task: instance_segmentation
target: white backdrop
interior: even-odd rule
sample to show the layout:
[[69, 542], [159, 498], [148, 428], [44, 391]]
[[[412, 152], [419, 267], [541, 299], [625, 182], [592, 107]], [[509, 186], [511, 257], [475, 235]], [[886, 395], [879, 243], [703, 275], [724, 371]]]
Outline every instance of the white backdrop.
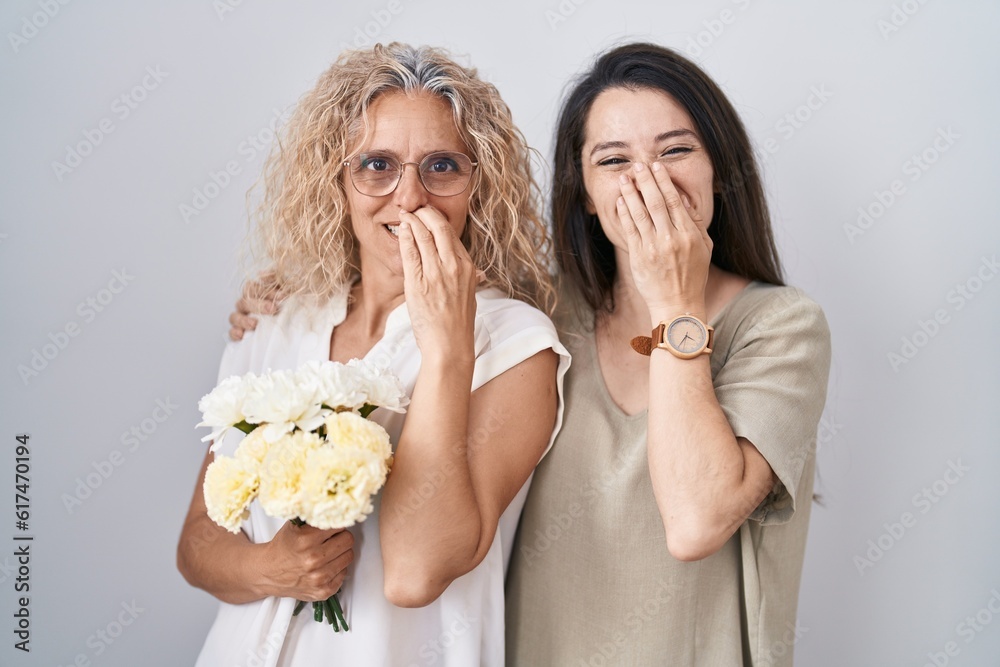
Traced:
[[[1000, 231], [991, 201], [1000, 153], [998, 71], [1000, 8], [995, 2], [714, 0], [698, 3], [561, 0], [484, 3], [420, 0], [272, 3], [231, 0], [161, 3], [15, 0], [0, 8], [2, 90], [0, 260], [3, 302], [0, 455], [0, 663], [7, 665], [191, 665], [215, 612], [215, 599], [188, 586], [174, 568], [175, 545], [203, 452], [196, 402], [213, 384], [237, 287], [237, 250], [246, 230], [245, 193], [259, 172], [274, 124], [344, 47], [393, 40], [447, 46], [499, 87], [529, 141], [549, 160], [554, 120], [566, 82], [599, 51], [621, 40], [646, 39], [684, 50], [720, 83], [741, 113], [760, 151], [788, 281], [807, 290], [826, 310], [835, 342], [831, 389], [820, 435], [818, 490], [825, 506], [814, 508], [795, 641], [800, 665], [1000, 665], [1000, 601], [998, 355], [993, 339], [1000, 324]], [[16, 529], [15, 435], [30, 433], [29, 529]], [[29, 584], [30, 654], [14, 649], [18, 585]], [[30, 573], [19, 576], [15, 548], [30, 543]]]

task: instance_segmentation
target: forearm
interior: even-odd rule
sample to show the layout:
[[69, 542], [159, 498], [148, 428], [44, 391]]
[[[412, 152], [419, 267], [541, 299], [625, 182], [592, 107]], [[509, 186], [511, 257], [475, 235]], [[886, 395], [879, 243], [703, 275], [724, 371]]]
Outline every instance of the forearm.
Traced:
[[263, 573], [261, 557], [264, 545], [253, 544], [243, 533], [233, 534], [217, 525], [206, 516], [190, 518], [183, 529], [177, 552], [177, 565], [180, 572], [191, 585], [204, 590], [225, 603], [241, 604], [258, 600], [270, 595]]
[[380, 516], [381, 547], [385, 570], [386, 593], [392, 601], [403, 606], [419, 606], [433, 600], [453, 579], [473, 568], [481, 541], [482, 519], [469, 466], [467, 441], [471, 385], [474, 363], [471, 352], [465, 358], [424, 356], [394, 460], [392, 471], [384, 488]]
[[719, 549], [770, 490], [766, 483], [770, 478], [770, 471], [757, 470], [764, 463], [761, 457], [748, 458], [746, 446], [737, 439], [716, 397], [712, 381], [709, 355], [702, 355], [694, 359], [679, 359], [666, 350], [654, 350], [650, 359], [650, 382], [651, 392], [648, 415], [648, 458], [653, 490], [664, 525], [670, 552], [685, 560], [701, 558]]

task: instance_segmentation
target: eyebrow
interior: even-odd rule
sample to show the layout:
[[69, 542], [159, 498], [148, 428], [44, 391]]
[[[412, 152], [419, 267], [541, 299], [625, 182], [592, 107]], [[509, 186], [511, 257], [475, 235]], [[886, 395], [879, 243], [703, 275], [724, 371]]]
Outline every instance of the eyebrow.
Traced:
[[[689, 135], [693, 137], [697, 137], [693, 131], [683, 128], [665, 132], [658, 135], [654, 138], [654, 142], [658, 143], [673, 138]], [[590, 154], [592, 156], [600, 150], [611, 149], [619, 149], [628, 148], [628, 143], [621, 141], [608, 141], [595, 145]]]

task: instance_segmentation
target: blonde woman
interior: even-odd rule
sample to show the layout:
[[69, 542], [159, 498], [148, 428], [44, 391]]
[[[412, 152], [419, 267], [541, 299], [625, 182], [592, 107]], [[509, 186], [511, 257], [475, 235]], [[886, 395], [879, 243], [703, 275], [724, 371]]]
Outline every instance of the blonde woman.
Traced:
[[[279, 315], [262, 317], [254, 332], [226, 348], [219, 377], [272, 368], [293, 368], [310, 359], [348, 360], [359, 356], [387, 364], [401, 378], [412, 400], [406, 415], [373, 413], [396, 442], [394, 467], [369, 519], [348, 531], [325, 531], [272, 520], [254, 506], [241, 534], [231, 535], [208, 519], [200, 484], [213, 455], [207, 453], [178, 547], [178, 567], [187, 580], [223, 601], [197, 665], [317, 665], [333, 659], [342, 664], [394, 666], [433, 662], [460, 665], [501, 665], [504, 661], [503, 581], [517, 521], [534, 467], [547, 450], [561, 421], [561, 381], [570, 360], [547, 316], [554, 294], [543, 262], [548, 241], [537, 211], [537, 190], [529, 173], [529, 152], [496, 89], [437, 50], [393, 44], [343, 54], [300, 103], [266, 169], [264, 202], [259, 227], [264, 250], [287, 297]], [[339, 634], [305, 614], [292, 616], [296, 600], [323, 600], [339, 590], [351, 630]]]

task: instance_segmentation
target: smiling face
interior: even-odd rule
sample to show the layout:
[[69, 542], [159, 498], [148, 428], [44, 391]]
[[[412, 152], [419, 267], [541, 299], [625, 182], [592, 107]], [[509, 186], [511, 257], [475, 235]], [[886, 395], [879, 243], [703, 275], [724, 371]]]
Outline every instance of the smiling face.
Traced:
[[615, 202], [621, 194], [619, 178], [624, 173], [634, 178], [633, 164], [640, 161], [648, 166], [657, 161], [663, 165], [679, 194], [687, 197], [691, 205], [689, 212], [693, 220], [705, 226], [711, 221], [713, 212], [713, 170], [711, 161], [698, 135], [693, 121], [685, 109], [666, 93], [651, 89], [610, 88], [597, 95], [586, 119], [581, 160], [588, 212], [598, 216], [604, 233], [620, 252], [626, 252]]
[[[400, 210], [411, 212], [424, 207], [432, 207], [447, 219], [461, 237], [467, 222], [472, 185], [459, 195], [443, 197], [430, 194], [421, 182], [415, 165], [407, 165], [395, 190], [388, 195], [373, 197], [359, 193], [352, 184], [348, 167], [344, 169], [343, 178], [354, 235], [358, 245], [361, 265], [365, 271], [384, 270], [401, 278], [403, 274], [398, 239], [388, 228], [398, 226]], [[428, 93], [421, 92], [408, 95], [400, 90], [380, 95], [368, 108], [368, 134], [353, 147], [350, 157], [361, 153], [393, 156], [401, 163], [419, 163], [427, 154], [444, 151], [470, 154], [456, 127], [451, 106], [444, 100]]]

